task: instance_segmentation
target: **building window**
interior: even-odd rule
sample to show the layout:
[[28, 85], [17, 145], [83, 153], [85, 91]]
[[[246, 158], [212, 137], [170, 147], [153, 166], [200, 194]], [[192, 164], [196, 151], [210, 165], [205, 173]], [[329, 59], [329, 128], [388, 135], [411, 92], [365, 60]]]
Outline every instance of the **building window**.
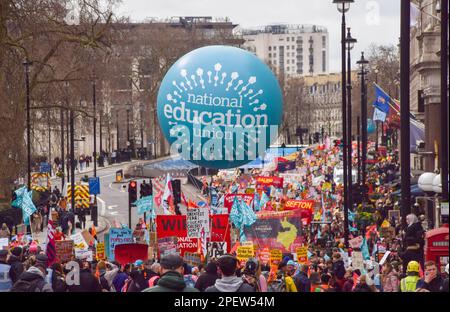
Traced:
[[291, 47], [293, 51], [295, 48], [295, 46], [293, 45]]
[[274, 45], [273, 50], [276, 50], [277, 48], [277, 46], [275, 46]]
[[288, 51], [290, 48], [289, 44], [286, 48]]
[[[288, 65], [287, 67], [287, 71], [290, 71], [290, 67]], [[289, 63], [289, 62], [288, 61], [288, 63]]]
[[324, 49], [326, 46], [326, 36], [322, 36], [322, 45]]
[[286, 37], [288, 38], [285, 40], [290, 41], [290, 37]]
[[270, 59], [272, 57], [272, 53], [271, 53], [268, 54]]
[[322, 71], [325, 72], [326, 70], [326, 51], [322, 51]]
[[271, 45], [270, 47], [269, 45], [268, 50], [271, 51], [272, 49]]
[[270, 61], [269, 59], [268, 64], [271, 65], [272, 63], [271, 59]]

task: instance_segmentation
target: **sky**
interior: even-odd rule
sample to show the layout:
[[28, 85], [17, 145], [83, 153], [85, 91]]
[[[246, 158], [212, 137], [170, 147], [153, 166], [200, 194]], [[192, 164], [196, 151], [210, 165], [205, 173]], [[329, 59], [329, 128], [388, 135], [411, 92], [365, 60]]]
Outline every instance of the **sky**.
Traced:
[[[227, 17], [233, 22], [244, 28], [249, 27], [262, 26], [275, 23], [290, 24], [313, 24], [326, 27], [329, 33], [330, 51], [330, 72], [339, 72], [341, 68], [340, 44], [341, 36], [341, 15], [331, 0], [123, 0], [117, 10], [118, 14], [130, 17], [133, 22], [143, 21], [147, 18], [164, 18], [178, 16], [208, 16], [220, 18]], [[352, 36], [358, 40], [352, 52], [352, 67], [356, 69], [356, 61], [361, 57], [361, 51], [367, 51], [371, 43], [386, 45], [390, 44], [397, 45], [400, 34], [400, 0], [355, 0], [346, 16], [347, 27], [351, 27]]]

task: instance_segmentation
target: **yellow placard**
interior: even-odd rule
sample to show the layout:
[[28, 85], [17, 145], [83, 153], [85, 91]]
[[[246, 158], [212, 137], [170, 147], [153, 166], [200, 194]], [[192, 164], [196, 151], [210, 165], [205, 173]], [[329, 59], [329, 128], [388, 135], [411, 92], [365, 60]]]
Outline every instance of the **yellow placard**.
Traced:
[[298, 263], [303, 264], [307, 264], [308, 262], [308, 248], [307, 246], [303, 246], [296, 249], [297, 259]]
[[248, 259], [254, 256], [254, 252], [253, 245], [249, 246], [241, 246], [237, 247], [237, 258], [239, 261], [243, 261]]
[[97, 260], [104, 260], [105, 258], [105, 246], [103, 242], [102, 243], [98, 243], [96, 247], [96, 256]]
[[271, 249], [270, 252], [270, 262], [272, 265], [276, 265], [280, 263], [278, 262], [281, 262], [282, 258], [282, 251], [279, 249]]

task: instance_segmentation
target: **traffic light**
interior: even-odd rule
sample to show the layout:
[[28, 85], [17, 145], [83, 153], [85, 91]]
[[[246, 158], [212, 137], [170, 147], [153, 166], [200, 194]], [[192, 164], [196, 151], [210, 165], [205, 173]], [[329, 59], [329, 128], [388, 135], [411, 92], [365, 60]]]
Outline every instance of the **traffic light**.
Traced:
[[137, 182], [133, 180], [129, 182], [128, 192], [129, 194], [129, 203], [130, 205], [136, 201], [137, 199]]
[[152, 183], [150, 179], [150, 184], [147, 184], [144, 179], [140, 187], [140, 197], [143, 198], [141, 197], [151, 196], [153, 194], [152, 189]]
[[180, 203], [181, 203], [181, 184], [179, 179], [176, 179], [172, 180], [172, 188], [174, 200], [174, 204], [176, 205]]

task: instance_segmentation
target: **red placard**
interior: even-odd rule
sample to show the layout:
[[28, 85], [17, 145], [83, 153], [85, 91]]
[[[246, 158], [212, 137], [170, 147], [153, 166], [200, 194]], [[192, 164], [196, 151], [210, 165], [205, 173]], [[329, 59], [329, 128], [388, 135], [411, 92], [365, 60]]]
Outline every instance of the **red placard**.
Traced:
[[260, 176], [256, 178], [257, 184], [263, 186], [273, 186], [277, 188], [282, 188], [284, 179], [280, 177], [273, 176], [269, 177]]
[[313, 211], [315, 201], [313, 200], [287, 200], [285, 203], [284, 210], [292, 210], [299, 209]]
[[[231, 212], [231, 210], [234, 199], [236, 196], [243, 199], [249, 205], [251, 205], [255, 195], [253, 194], [226, 194], [224, 200], [224, 207], [227, 208], [229, 213]], [[249, 206], [252, 207], [254, 206]]]
[[138, 244], [132, 243], [134, 244], [121, 244], [116, 246], [114, 250], [115, 256], [116, 261], [123, 265], [128, 263], [132, 263], [136, 261], [136, 260], [140, 260], [144, 261], [148, 259], [148, 245], [144, 244]]

